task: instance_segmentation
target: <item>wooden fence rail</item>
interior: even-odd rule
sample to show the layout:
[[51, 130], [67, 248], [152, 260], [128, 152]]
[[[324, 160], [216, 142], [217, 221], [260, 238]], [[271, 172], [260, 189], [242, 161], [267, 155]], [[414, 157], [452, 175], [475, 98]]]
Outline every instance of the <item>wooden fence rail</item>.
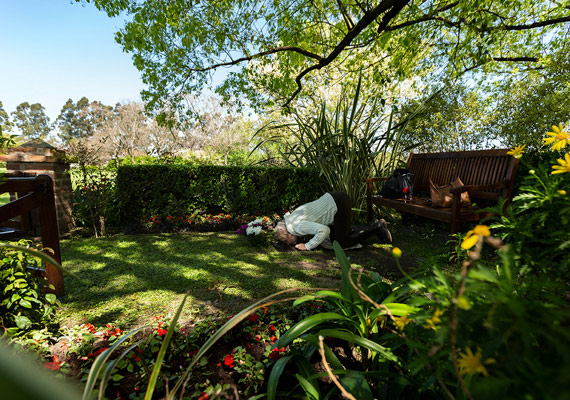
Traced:
[[[40, 229], [43, 246], [52, 250], [49, 254], [61, 265], [61, 258], [57, 218], [54, 195], [53, 182], [50, 176], [46, 175], [41, 175], [34, 177], [13, 177], [3, 180], [0, 184], [0, 193], [17, 193], [17, 199], [0, 207], [0, 223], [18, 216], [27, 217], [30, 211], [38, 208]], [[59, 296], [64, 296], [64, 291], [63, 276], [61, 270], [46, 262], [45, 269], [40, 270], [40, 274], [46, 277], [49, 284], [53, 286], [53, 289], [49, 290]]]

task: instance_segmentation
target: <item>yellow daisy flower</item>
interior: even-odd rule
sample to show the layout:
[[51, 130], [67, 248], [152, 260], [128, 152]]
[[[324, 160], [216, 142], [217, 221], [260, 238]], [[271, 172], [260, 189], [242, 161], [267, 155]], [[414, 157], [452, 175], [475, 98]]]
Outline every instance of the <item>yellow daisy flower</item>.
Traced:
[[410, 318], [408, 318], [407, 314], [400, 317], [394, 317], [394, 322], [397, 328], [401, 331], [403, 331], [405, 326], [413, 320]]
[[482, 352], [481, 348], [477, 347], [477, 351], [474, 355], [468, 346], [465, 352], [462, 352], [459, 354], [458, 363], [461, 375], [470, 374], [480, 373], [484, 375], [484, 376], [488, 376], [488, 372], [483, 364], [488, 364], [493, 363], [496, 361], [491, 358], [486, 360], [482, 363], [481, 356], [482, 358]]
[[508, 151], [507, 153], [508, 155], [512, 155], [515, 158], [521, 158], [524, 152], [523, 149], [525, 148], [526, 144], [525, 145], [519, 146], [515, 146], [515, 148]]
[[426, 319], [427, 325], [424, 325], [424, 328], [429, 329], [431, 329], [437, 332], [439, 327], [435, 325], [441, 323], [441, 319], [440, 318], [444, 313], [444, 311], [437, 308], [431, 318]]
[[570, 154], [566, 153], [564, 157], [564, 159], [558, 159], [557, 162], [561, 165], [556, 165], [552, 166], [553, 170], [550, 174], [558, 174], [568, 172], [570, 172]]
[[547, 144], [552, 144], [552, 150], [560, 150], [564, 148], [566, 144], [570, 144], [570, 135], [567, 129], [570, 124], [567, 122], [566, 126], [566, 130], [562, 123], [559, 124], [559, 126], [553, 125], [552, 128], [553, 132], [548, 132], [545, 134], [552, 137], [544, 138], [543, 141]]
[[472, 230], [468, 231], [461, 245], [464, 250], [468, 250], [472, 248], [478, 241], [480, 237], [490, 236], [490, 231], [488, 226], [484, 225], [478, 225]]
[[402, 255], [402, 251], [398, 247], [394, 247], [392, 250], [392, 253], [395, 258], [400, 258]]

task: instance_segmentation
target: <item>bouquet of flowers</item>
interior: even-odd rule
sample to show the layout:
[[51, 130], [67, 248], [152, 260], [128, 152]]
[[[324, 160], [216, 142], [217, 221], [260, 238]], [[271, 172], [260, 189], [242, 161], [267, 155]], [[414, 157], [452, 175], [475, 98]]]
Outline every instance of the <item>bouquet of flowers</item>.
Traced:
[[253, 221], [238, 228], [237, 233], [243, 235], [245, 235], [252, 245], [260, 247], [266, 246], [271, 243], [272, 239], [272, 235], [268, 231], [263, 229], [264, 228], [263, 219], [257, 219]]

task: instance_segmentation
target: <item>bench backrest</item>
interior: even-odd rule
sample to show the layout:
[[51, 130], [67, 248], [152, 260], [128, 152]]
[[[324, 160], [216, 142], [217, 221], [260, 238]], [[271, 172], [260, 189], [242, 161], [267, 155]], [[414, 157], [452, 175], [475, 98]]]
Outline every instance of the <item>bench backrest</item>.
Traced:
[[510, 198], [515, 175], [519, 160], [510, 155], [506, 154], [509, 149], [497, 149], [493, 150], [467, 151], [411, 154], [408, 160], [407, 167], [415, 176], [414, 192], [429, 193], [429, 178], [437, 185], [445, 185], [459, 177], [464, 185], [476, 185], [493, 184], [508, 181], [507, 188], [476, 191], [469, 191], [470, 196], [482, 199], [496, 200], [500, 197]]

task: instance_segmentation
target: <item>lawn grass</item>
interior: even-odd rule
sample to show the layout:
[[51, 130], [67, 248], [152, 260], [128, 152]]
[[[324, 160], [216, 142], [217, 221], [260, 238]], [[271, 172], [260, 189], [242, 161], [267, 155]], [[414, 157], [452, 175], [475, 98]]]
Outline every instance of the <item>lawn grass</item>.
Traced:
[[[61, 242], [63, 266], [78, 278], [65, 276], [66, 296], [62, 299], [61, 322], [67, 326], [87, 322], [100, 326], [112, 322], [127, 327], [139, 326], [148, 322], [152, 316], [171, 313], [175, 311], [186, 291], [190, 292], [189, 300], [182, 315], [182, 320], [190, 320], [199, 314], [221, 311], [229, 313], [235, 312], [268, 295], [287, 288], [340, 287], [340, 271], [334, 253], [330, 251], [297, 252], [293, 251], [280, 252], [271, 247], [253, 248], [244, 237], [231, 232], [214, 232], [202, 233], [192, 232], [181, 234], [120, 235], [104, 238], [76, 238]], [[407, 227], [396, 221], [391, 227], [395, 245], [404, 251], [401, 261], [405, 269], [409, 270], [438, 258], [446, 259], [449, 250], [445, 243], [447, 226], [442, 226], [422, 220]], [[347, 253], [353, 266], [361, 266], [368, 270], [376, 270], [389, 281], [402, 277], [391, 255], [391, 245], [382, 245], [371, 241], [363, 249]]]
[[86, 322], [101, 325], [114, 321], [126, 326], [134, 326], [146, 323], [155, 315], [174, 312], [186, 291], [190, 291], [189, 304], [182, 317], [188, 319], [197, 313], [219, 310], [234, 312], [270, 294], [283, 289], [297, 287], [302, 288], [339, 286], [340, 276], [333, 254], [320, 252], [279, 252], [271, 247], [262, 249], [251, 247], [244, 237], [231, 232], [214, 233], [154, 234], [66, 240], [62, 242], [63, 267], [76, 275], [78, 279], [69, 276], [65, 277], [66, 296], [62, 300], [63, 306], [60, 313], [66, 326]]

